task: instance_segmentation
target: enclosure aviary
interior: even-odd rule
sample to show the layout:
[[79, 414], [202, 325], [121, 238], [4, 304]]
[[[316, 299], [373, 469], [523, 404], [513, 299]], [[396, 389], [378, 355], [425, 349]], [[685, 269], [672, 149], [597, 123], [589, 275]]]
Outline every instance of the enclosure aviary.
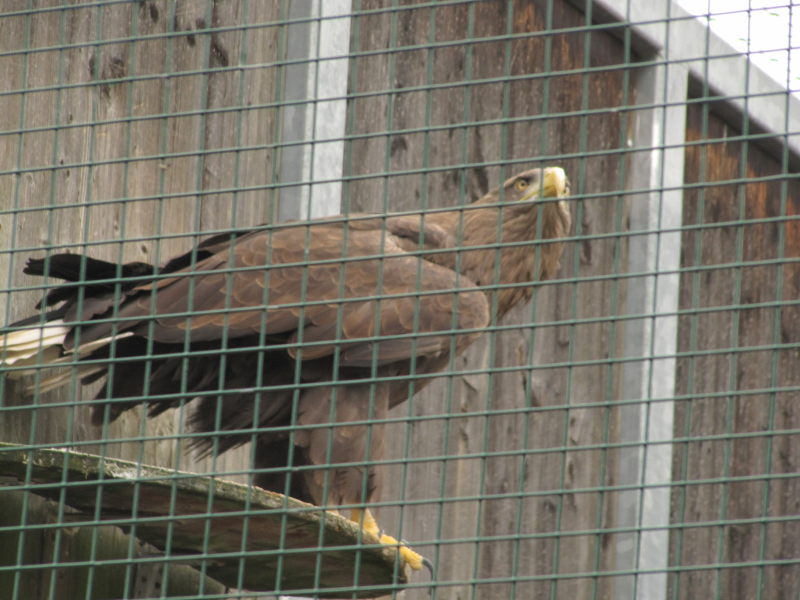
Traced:
[[[441, 371], [492, 322], [532, 295], [532, 282], [554, 276], [572, 219], [567, 203], [568, 181], [561, 167], [522, 172], [472, 204], [453, 209], [415, 214], [360, 215], [262, 227], [213, 236], [159, 269], [140, 263], [117, 265], [84, 256], [61, 254], [29, 260], [25, 272], [68, 281], [47, 291], [42, 303], [47, 311], [15, 324], [0, 338], [0, 356], [9, 377], [18, 377], [48, 366], [73, 366], [85, 385], [106, 378], [93, 409], [93, 422], [98, 425], [143, 402], [154, 416], [190, 398], [197, 398], [190, 422], [194, 430], [211, 434], [193, 438], [200, 452], [223, 451], [256, 439], [257, 485], [327, 508], [362, 506], [379, 496], [383, 436], [380, 429], [389, 409], [403, 401], [431, 380], [427, 375]], [[369, 510], [351, 509], [348, 516], [387, 545], [397, 540], [381, 533]], [[42, 373], [37, 389], [49, 389], [71, 380], [72, 372]], [[409, 567], [420, 569], [422, 558], [404, 546], [400, 551]], [[294, 470], [287, 486], [287, 464]]]

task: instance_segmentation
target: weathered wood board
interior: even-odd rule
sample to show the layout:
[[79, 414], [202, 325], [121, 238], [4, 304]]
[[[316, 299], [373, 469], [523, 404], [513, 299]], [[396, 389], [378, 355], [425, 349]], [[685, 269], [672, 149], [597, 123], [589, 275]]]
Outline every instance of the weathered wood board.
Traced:
[[[794, 596], [800, 588], [800, 477], [800, 393], [800, 352], [797, 345], [800, 338], [800, 232], [797, 217], [800, 212], [800, 186], [796, 174], [785, 178], [784, 157], [775, 157], [757, 145], [741, 139], [742, 123], [722, 118], [715, 103], [694, 101], [687, 109], [686, 188], [684, 199], [684, 222], [679, 331], [676, 417], [673, 480], [681, 483], [672, 492], [672, 520], [688, 526], [676, 529], [671, 536], [671, 564], [687, 570], [674, 572], [670, 580], [670, 597], [685, 599], [704, 597], [781, 598]], [[702, 568], [721, 563], [725, 568]]]
[[[0, 136], [0, 313], [3, 325], [29, 315], [41, 295], [41, 279], [21, 274], [26, 257], [59, 252], [81, 252], [104, 260], [159, 263], [191, 247], [198, 234], [270, 221], [276, 213], [274, 132], [279, 123], [280, 37], [278, 2], [151, 0], [101, 3], [7, 0], [0, 21], [0, 77], [5, 85], [0, 131], [15, 132]], [[27, 398], [20, 385], [4, 382], [0, 387], [0, 405], [6, 410], [0, 423], [0, 440], [22, 444], [65, 444], [97, 440], [98, 446], [81, 446], [91, 452], [195, 471], [238, 472], [230, 477], [244, 481], [250, 453], [247, 447], [210, 459], [201, 459], [185, 450], [174, 434], [185, 429], [183, 408], [146, 423], [135, 410], [102, 429], [91, 425], [88, 405], [96, 390], [72, 386]], [[87, 574], [43, 576], [38, 572], [21, 568], [15, 584], [16, 598], [98, 598], [110, 593], [129, 572], [121, 561], [116, 569], [94, 570]], [[0, 547], [19, 543], [25, 551], [10, 550], [3, 565], [15, 565], [21, 555], [27, 565], [66, 562], [74, 548], [50, 530], [32, 527], [19, 538], [0, 532]], [[37, 504], [43, 522], [59, 516]], [[0, 598], [15, 594], [2, 588]]]
[[[0, 443], [0, 477], [24, 484], [22, 489], [60, 503], [72, 510], [63, 514], [63, 527], [92, 527], [111, 522], [160, 550], [169, 549], [164, 562], [205, 566], [203, 572], [231, 588], [272, 592], [276, 590], [314, 590], [315, 597], [353, 596], [366, 598], [384, 595], [407, 580], [404, 571], [398, 567], [396, 548], [383, 546], [348, 519], [279, 494], [220, 479], [88, 454], [54, 449], [28, 449]], [[0, 506], [4, 491], [0, 487]]]
[[[447, 598], [607, 598], [613, 593], [614, 577], [590, 578], [576, 574], [614, 568], [614, 533], [590, 533], [614, 526], [616, 492], [597, 489], [614, 485], [619, 449], [599, 447], [617, 439], [617, 392], [623, 324], [610, 317], [624, 312], [626, 280], [604, 277], [624, 268], [627, 258], [626, 230], [626, 197], [610, 197], [608, 191], [621, 188], [626, 156], [615, 151], [626, 140], [628, 119], [618, 107], [634, 102], [630, 73], [618, 65], [635, 60], [619, 40], [603, 30], [584, 35], [585, 16], [565, 2], [480, 2], [379, 12], [382, 2], [370, 0], [361, 5], [369, 11], [353, 24], [358, 34], [352, 91], [354, 113], [350, 192], [350, 210], [383, 211], [451, 207], [474, 200], [512, 174], [542, 163], [564, 167], [579, 198], [571, 202], [575, 225], [573, 235], [586, 237], [568, 243], [558, 281], [537, 286], [532, 303], [516, 309], [450, 367], [453, 372], [394, 410], [393, 417], [409, 420], [393, 426], [388, 439], [395, 459], [410, 457], [413, 462], [390, 465], [380, 522], [438, 561], [437, 581]], [[427, 598], [424, 590], [409, 590], [406, 598]], [[583, 74], [588, 59], [592, 70]]]

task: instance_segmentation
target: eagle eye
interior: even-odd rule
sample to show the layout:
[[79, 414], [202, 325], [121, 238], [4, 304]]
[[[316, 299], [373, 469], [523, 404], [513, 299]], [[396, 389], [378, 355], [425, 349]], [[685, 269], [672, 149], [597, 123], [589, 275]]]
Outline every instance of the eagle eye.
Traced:
[[523, 191], [528, 188], [529, 182], [527, 179], [521, 179], [523, 178], [519, 179], [515, 182], [515, 189], [518, 191]]

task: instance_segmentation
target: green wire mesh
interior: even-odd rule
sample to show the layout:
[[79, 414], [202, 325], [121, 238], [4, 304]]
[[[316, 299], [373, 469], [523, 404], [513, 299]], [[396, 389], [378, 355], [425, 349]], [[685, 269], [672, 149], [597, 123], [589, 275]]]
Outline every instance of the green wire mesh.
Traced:
[[[40, 374], [19, 383], [0, 370], [0, 599], [338, 597], [580, 599], [790, 598], [800, 586], [800, 343], [800, 245], [796, 99], [672, 3], [531, 0], [477, 1], [101, 0], [88, 2], [5, 0], [0, 16], [0, 263], [3, 324], [27, 317], [53, 280], [22, 275], [26, 259], [76, 251], [114, 262], [164, 263], [206, 237], [279, 221], [365, 212], [426, 214], [467, 204], [519, 171], [535, 166], [562, 166], [571, 178], [573, 226], [557, 278], [537, 285], [531, 302], [492, 322], [485, 335], [422, 391], [391, 411], [384, 425], [386, 449], [383, 495], [371, 505], [384, 529], [430, 559], [435, 570], [404, 575], [396, 557], [340, 517], [247, 486], [256, 474], [253, 445], [201, 458], [189, 450], [189, 401], [153, 420], [142, 407], [98, 428], [90, 424], [88, 404], [100, 385], [83, 390], [75, 368], [58, 391], [36, 389]], [[222, 348], [219, 364], [237, 359], [232, 349]], [[292, 546], [299, 530], [309, 536], [303, 549]]]

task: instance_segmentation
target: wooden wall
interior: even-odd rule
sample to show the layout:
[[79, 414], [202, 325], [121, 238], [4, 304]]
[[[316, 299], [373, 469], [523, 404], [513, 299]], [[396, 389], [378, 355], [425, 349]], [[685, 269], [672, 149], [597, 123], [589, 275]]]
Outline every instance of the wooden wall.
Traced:
[[[27, 13], [28, 1], [8, 0], [2, 10], [17, 16], [0, 15], [0, 51], [0, 77], [4, 89], [18, 92], [3, 96], [0, 124], [0, 135], [0, 208], [19, 212], [3, 214], [0, 226], [0, 280], [4, 289], [41, 285], [41, 279], [21, 274], [26, 257], [61, 251], [86, 252], [102, 259], [159, 263], [191, 246], [190, 233], [268, 222], [273, 213], [272, 172], [276, 90], [279, 33], [277, 27], [204, 33], [206, 29], [276, 21], [279, 15], [276, 2], [189, 2], [145, 1], [98, 6], [72, 2], [63, 10], [46, 10], [64, 4], [55, 0], [37, 3], [37, 12]], [[67, 404], [78, 398], [91, 399], [95, 390], [65, 390], [24, 399], [19, 388], [9, 384], [3, 391], [2, 406], [18, 406], [21, 410], [3, 413], [0, 439], [11, 442], [63, 445], [88, 440], [111, 440], [97, 445], [81, 445], [78, 450], [203, 472], [211, 469], [240, 471], [247, 466], [247, 451], [232, 452], [217, 460], [197, 462], [170, 436], [181, 430], [182, 415], [176, 410], [154, 421], [146, 421], [134, 410], [103, 431], [90, 425], [87, 404]], [[85, 597], [85, 569], [61, 569], [56, 573], [27, 570], [18, 585], [16, 598]], [[43, 562], [86, 558], [90, 546], [74, 532], [25, 532], [25, 555]], [[1, 296], [0, 310], [7, 323], [30, 314], [41, 292], [34, 289]], [[91, 597], [120, 597], [125, 574], [100, 570], [95, 572]], [[17, 537], [6, 535], [2, 550], [13, 565], [16, 559]], [[31, 507], [27, 519], [53, 519]], [[127, 541], [118, 541], [114, 551], [127, 556]], [[0, 584], [5, 591], [14, 575], [4, 572]], [[143, 442], [117, 443], [118, 438], [149, 438]], [[19, 525], [19, 514], [4, 524]], [[250, 69], [225, 69], [234, 65], [250, 65]]]
[[[620, 356], [621, 326], [612, 319], [624, 308], [625, 286], [620, 281], [591, 279], [612, 273], [626, 263], [626, 245], [618, 238], [599, 239], [594, 235], [625, 230], [625, 206], [619, 198], [591, 196], [620, 188], [623, 157], [616, 153], [626, 139], [626, 119], [615, 107], [633, 101], [625, 70], [603, 69], [628, 61], [619, 42], [605, 33], [568, 33], [494, 41], [499, 36], [555, 29], [582, 27], [585, 18], [565, 2], [477, 3], [370, 15], [355, 20], [355, 51], [366, 55], [353, 61], [352, 134], [396, 132], [353, 140], [350, 174], [361, 178], [350, 184], [350, 208], [361, 210], [409, 210], [456, 205], [474, 200], [512, 174], [540, 163], [564, 166], [576, 193], [587, 197], [572, 204], [576, 235], [591, 237], [568, 245], [560, 275], [568, 282], [540, 287], [531, 305], [518, 308], [499, 325], [507, 327], [480, 340], [453, 368], [467, 373], [441, 379], [393, 414], [415, 420], [395, 426], [390, 438], [396, 458], [408, 456], [418, 461], [391, 467], [383, 502], [406, 507], [385, 506], [379, 522], [390, 531], [398, 531], [437, 564], [437, 598], [604, 598], [612, 592], [613, 580], [569, 575], [613, 568], [613, 535], [588, 532], [613, 525], [615, 493], [595, 490], [614, 483], [617, 451], [591, 447], [614, 440], [617, 414], [612, 404], [618, 382], [618, 368], [602, 362]], [[374, 55], [372, 51], [430, 44], [440, 46]], [[470, 45], [448, 42], [471, 38], [492, 40]], [[427, 588], [407, 593], [406, 598], [427, 598]], [[367, 0], [364, 10], [376, 9], [384, 3]], [[489, 376], [483, 370], [496, 367], [508, 369]], [[475, 583], [484, 578], [497, 578], [498, 583]], [[597, 318], [597, 322], [562, 323]]]
[[[781, 157], [769, 156], [753, 142], [741, 142], [741, 123], [730, 125], [709, 104], [696, 102], [688, 106], [686, 162], [684, 202], [684, 222], [681, 287], [677, 403], [675, 437], [683, 441], [675, 446], [673, 477], [672, 523], [687, 525], [674, 530], [671, 540], [671, 564], [679, 569], [671, 579], [673, 598], [726, 597], [790, 597], [800, 588], [800, 568], [788, 560], [800, 556], [800, 480], [795, 475], [800, 469], [798, 387], [800, 383], [798, 340], [800, 336], [800, 265], [796, 262], [800, 254], [800, 186], [796, 178], [786, 179]], [[764, 560], [766, 567], [747, 565]]]

